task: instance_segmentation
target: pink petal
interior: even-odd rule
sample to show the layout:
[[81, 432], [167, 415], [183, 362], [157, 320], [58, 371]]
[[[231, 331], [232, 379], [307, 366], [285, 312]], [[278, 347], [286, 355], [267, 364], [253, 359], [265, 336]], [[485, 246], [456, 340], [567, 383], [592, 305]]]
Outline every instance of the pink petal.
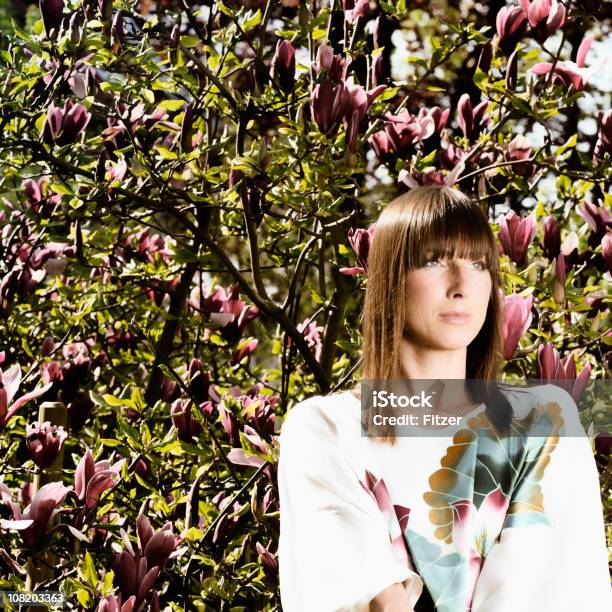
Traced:
[[262, 465], [266, 463], [264, 460], [257, 456], [252, 455], [248, 455], [243, 449], [237, 448], [232, 448], [227, 455], [228, 459], [234, 464], [239, 465], [258, 468]]
[[489, 492], [483, 501], [478, 511], [478, 520], [480, 528], [480, 533], [484, 532], [492, 536], [498, 533], [504, 521], [509, 504], [509, 498], [503, 492], [499, 484], [495, 490]]
[[51, 382], [46, 385], [22, 396], [12, 405], [7, 414], [5, 418], [5, 422], [9, 420], [18, 409], [24, 404], [30, 400], [40, 396], [47, 392], [53, 384], [53, 382]]
[[21, 369], [19, 364], [15, 364], [3, 373], [0, 369], [0, 380], [4, 386], [7, 392], [7, 398], [8, 404], [11, 404], [13, 398], [16, 394], [21, 380]]
[[537, 75], [543, 75], [549, 73], [552, 67], [552, 64], [548, 62], [541, 62], [534, 65], [530, 70], [532, 72]]
[[360, 267], [350, 267], [348, 268], [344, 267], [339, 269], [340, 272], [346, 275], [350, 275], [352, 276], [357, 274], [361, 274], [366, 273], [364, 269]]
[[453, 514], [452, 537], [453, 543], [461, 554], [467, 554], [470, 548], [470, 540], [473, 534], [472, 523], [474, 517], [475, 509], [471, 500], [459, 500], [452, 503]]
[[596, 36], [594, 35], [589, 35], [584, 38], [579, 47], [577, 53], [576, 62], [577, 66], [582, 67], [585, 65], [586, 57], [589, 51], [593, 41]]

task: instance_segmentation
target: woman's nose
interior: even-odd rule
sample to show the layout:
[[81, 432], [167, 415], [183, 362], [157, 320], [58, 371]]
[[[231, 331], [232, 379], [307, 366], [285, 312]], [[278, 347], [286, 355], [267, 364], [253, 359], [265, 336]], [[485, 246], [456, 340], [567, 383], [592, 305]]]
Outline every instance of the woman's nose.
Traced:
[[449, 297], [467, 297], [470, 292], [470, 276], [468, 266], [455, 261], [451, 261], [449, 267], [449, 278], [448, 293]]

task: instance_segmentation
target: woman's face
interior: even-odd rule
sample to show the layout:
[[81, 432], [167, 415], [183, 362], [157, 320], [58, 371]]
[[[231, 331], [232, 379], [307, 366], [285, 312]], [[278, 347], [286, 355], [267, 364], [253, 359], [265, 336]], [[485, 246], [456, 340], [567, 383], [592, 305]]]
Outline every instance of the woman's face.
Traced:
[[449, 350], [467, 347], [479, 332], [485, 320], [492, 287], [492, 280], [483, 258], [477, 260], [456, 258], [430, 259], [423, 267], [411, 270], [407, 274], [407, 291], [406, 318], [404, 330], [410, 341], [420, 346], [441, 350]]

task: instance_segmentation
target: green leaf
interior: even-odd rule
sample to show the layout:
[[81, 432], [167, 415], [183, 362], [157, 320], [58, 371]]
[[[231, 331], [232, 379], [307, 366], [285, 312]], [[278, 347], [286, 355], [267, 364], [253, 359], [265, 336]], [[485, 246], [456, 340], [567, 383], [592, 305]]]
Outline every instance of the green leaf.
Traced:
[[489, 81], [488, 74], [481, 69], [481, 68], [477, 66], [475, 72], [473, 80], [475, 84], [481, 91], [486, 92], [487, 88], [487, 85]]
[[173, 100], [164, 100], [158, 104], [158, 108], [162, 110], [171, 111], [177, 111], [183, 108], [186, 102], [183, 100], [177, 100], [171, 99]]
[[191, 527], [186, 531], [185, 536], [186, 539], [191, 542], [198, 541], [203, 537], [204, 533], [203, 531], [195, 527]]
[[90, 605], [90, 595], [88, 591], [84, 589], [79, 589], [76, 593], [77, 598], [80, 604], [87, 609]]
[[178, 154], [161, 145], [157, 145], [156, 150], [160, 157], [164, 159], [174, 160], [178, 158]]
[[93, 559], [88, 550], [87, 552], [86, 550], [84, 559], [79, 567], [79, 574], [86, 583], [95, 589], [97, 585], [98, 579]]
[[189, 49], [197, 46], [202, 41], [198, 37], [186, 35], [180, 37], [180, 44], [184, 47]]
[[104, 394], [102, 397], [105, 402], [110, 406], [115, 407], [127, 406], [135, 410], [137, 409], [135, 402], [129, 399], [125, 398], [118, 398], [112, 395], [108, 394]]
[[559, 157], [563, 155], [567, 150], [575, 147], [577, 143], [577, 133], [571, 136], [566, 143], [558, 147], [554, 152], [555, 156]]
[[106, 573], [103, 582], [101, 590], [101, 595], [104, 596], [112, 593], [113, 587], [114, 570], [110, 569]]
[[66, 195], [73, 196], [75, 195], [73, 191], [65, 185], [60, 183], [53, 183], [49, 185], [49, 188], [56, 193]]
[[[248, 31], [261, 23], [262, 19], [262, 12], [258, 8], [254, 15], [248, 17], [244, 20], [242, 24], [242, 28], [244, 31]], [[249, 13], [250, 15], [250, 10]]]
[[324, 304], [326, 301], [323, 297], [318, 294], [315, 290], [311, 290], [311, 299], [316, 303], [320, 304]]
[[379, 0], [379, 4], [381, 7], [387, 14], [394, 15], [396, 14], [396, 8], [393, 2], [387, 2], [384, 0]]
[[111, 438], [104, 438], [100, 439], [100, 441], [104, 446], [112, 447], [116, 447], [121, 445], [121, 442], [115, 439]]

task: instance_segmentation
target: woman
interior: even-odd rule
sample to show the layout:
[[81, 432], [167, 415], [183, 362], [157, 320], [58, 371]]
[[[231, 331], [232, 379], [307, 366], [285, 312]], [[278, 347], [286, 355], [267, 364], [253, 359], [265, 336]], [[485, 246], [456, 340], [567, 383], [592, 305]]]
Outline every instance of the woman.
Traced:
[[[458, 381], [465, 391], [460, 398], [444, 393], [436, 408], [457, 418], [461, 424], [456, 428], [421, 423], [403, 438], [387, 418], [382, 428], [374, 426], [368, 385], [307, 399], [291, 409], [281, 429], [278, 474], [280, 502], [279, 562], [281, 598], [284, 612], [364, 611], [509, 612], [547, 612], [611, 610], [612, 604], [598, 475], [589, 441], [580, 425], [575, 403], [567, 392], [556, 385], [540, 385], [522, 393], [505, 393], [495, 380], [499, 374], [502, 330], [497, 246], [488, 221], [476, 203], [453, 188], [434, 186], [415, 189], [391, 202], [379, 217], [368, 259], [368, 280], [363, 315], [362, 378], [377, 387], [396, 380], [410, 385], [426, 381]], [[531, 435], [541, 420], [549, 424], [546, 435]], [[362, 413], [359, 389], [368, 392]], [[568, 431], [581, 431], [582, 436], [561, 435]]]

